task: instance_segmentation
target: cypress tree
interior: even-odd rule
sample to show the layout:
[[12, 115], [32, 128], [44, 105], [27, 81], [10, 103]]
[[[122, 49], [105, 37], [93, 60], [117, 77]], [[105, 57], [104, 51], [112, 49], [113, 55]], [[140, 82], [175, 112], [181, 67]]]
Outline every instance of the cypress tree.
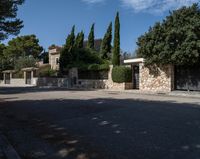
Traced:
[[60, 62], [59, 60], [60, 66], [60, 72], [63, 73], [64, 69], [68, 64], [69, 60], [70, 62], [72, 58], [72, 49], [74, 48], [75, 42], [75, 24], [72, 28], [71, 32], [67, 37], [66, 42], [62, 50], [61, 49], [60, 58]]
[[71, 52], [75, 44], [75, 24], [72, 28], [70, 35], [69, 34], [66, 40], [66, 48], [67, 48], [69, 52]]
[[87, 47], [91, 49], [94, 49], [94, 37], [95, 39], [94, 32], [94, 28], [95, 24], [93, 23], [89, 34], [88, 39]]
[[118, 11], [115, 19], [115, 27], [114, 40], [114, 44], [113, 57], [112, 62], [114, 66], [116, 66], [120, 65], [120, 24], [119, 13]]
[[83, 48], [84, 38], [84, 34], [82, 30], [79, 34], [78, 32], [75, 42], [75, 48]]
[[101, 46], [101, 52], [100, 50], [101, 56], [103, 59], [108, 59], [109, 56], [108, 53], [111, 53], [111, 48], [112, 48], [111, 44], [112, 40], [112, 22], [111, 22], [108, 27], [107, 31], [104, 36]]

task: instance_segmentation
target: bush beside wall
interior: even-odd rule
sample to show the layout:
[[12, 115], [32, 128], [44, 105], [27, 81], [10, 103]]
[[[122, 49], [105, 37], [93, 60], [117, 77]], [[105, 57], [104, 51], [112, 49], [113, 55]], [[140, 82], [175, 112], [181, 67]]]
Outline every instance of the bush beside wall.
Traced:
[[132, 72], [131, 68], [130, 68], [123, 66], [117, 66], [113, 68], [112, 73], [112, 78], [113, 82], [120, 83], [127, 82], [131, 82], [132, 80]]

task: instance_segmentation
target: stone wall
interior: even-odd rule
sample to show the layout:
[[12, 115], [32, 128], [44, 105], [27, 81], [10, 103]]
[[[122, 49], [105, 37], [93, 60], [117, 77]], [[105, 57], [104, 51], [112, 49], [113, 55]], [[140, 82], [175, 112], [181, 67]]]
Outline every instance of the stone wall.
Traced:
[[96, 89], [105, 89], [107, 80], [92, 80], [78, 79], [78, 84], [79, 88]]
[[25, 86], [25, 79], [16, 78], [12, 78], [11, 80], [11, 84], [9, 85], [18, 86]]
[[[108, 79], [106, 80], [88, 80], [78, 79], [78, 87], [85, 88], [91, 89], [89, 88], [98, 89], [104, 89], [117, 90], [121, 90], [132, 89], [133, 88], [133, 84], [131, 83], [119, 83], [113, 82], [112, 77], [112, 71], [113, 67], [114, 66], [110, 65], [110, 68], [108, 72]], [[75, 72], [75, 76], [76, 75], [76, 71], [72, 71]]]
[[30, 85], [25, 84], [25, 79], [23, 78], [11, 78], [10, 83], [11, 84], [5, 84], [3, 80], [1, 81], [0, 82], [0, 86], [5, 87], [23, 87], [36, 86], [36, 84], [37, 78], [33, 78], [31, 82], [33, 83]]
[[68, 78], [54, 78], [47, 77], [43, 78], [38, 78], [37, 82], [37, 86], [42, 87], [61, 87], [70, 88], [70, 83]]
[[4, 80], [0, 80], [0, 86], [4, 85]]
[[140, 86], [140, 91], [149, 92], [154, 92], [163, 93], [170, 92], [173, 90], [174, 86], [174, 67], [171, 65], [161, 66], [159, 67], [154, 65], [147, 67], [142, 63], [140, 65], [140, 81], [139, 88]]

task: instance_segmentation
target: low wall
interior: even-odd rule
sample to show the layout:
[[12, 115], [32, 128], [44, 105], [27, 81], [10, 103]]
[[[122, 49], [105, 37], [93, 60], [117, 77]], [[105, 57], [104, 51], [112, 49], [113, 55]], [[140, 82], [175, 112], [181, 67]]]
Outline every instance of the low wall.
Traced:
[[78, 79], [78, 87], [84, 88], [88, 88], [88, 89], [92, 88], [95, 89], [105, 89], [122, 90], [131, 89], [133, 88], [133, 84], [131, 83], [119, 83], [113, 82], [112, 77], [112, 71], [113, 67], [111, 64], [110, 69], [108, 72], [108, 79], [102, 80], [92, 80], [86, 79], [88, 80], [84, 79]]
[[140, 66], [140, 81], [139, 86], [141, 91], [148, 92], [158, 92], [163, 93], [170, 92], [173, 90], [174, 86], [174, 68], [172, 65], [160, 66], [152, 66], [154, 65], [147, 67], [143, 65], [145, 64], [141, 63]]
[[11, 77], [10, 84], [5, 84], [3, 80], [1, 81], [0, 82], [0, 86], [5, 87], [25, 87], [36, 86], [34, 83], [35, 80], [37, 80], [37, 78], [32, 79], [32, 84], [30, 85], [25, 84], [25, 79], [23, 78], [12, 78]]
[[12, 78], [11, 81], [10, 85], [17, 86], [25, 86], [26, 84], [25, 83], [25, 79], [16, 78]]
[[71, 87], [70, 80], [67, 78], [54, 78], [46, 77], [44, 78], [38, 78], [37, 82], [37, 86], [42, 87], [65, 87], [69, 88]]
[[89, 88], [98, 89], [105, 89], [106, 88], [106, 84], [107, 80], [92, 80], [78, 79], [78, 83], [79, 87], [84, 88], [86, 88], [91, 89]]
[[4, 80], [0, 80], [0, 86], [4, 84]]

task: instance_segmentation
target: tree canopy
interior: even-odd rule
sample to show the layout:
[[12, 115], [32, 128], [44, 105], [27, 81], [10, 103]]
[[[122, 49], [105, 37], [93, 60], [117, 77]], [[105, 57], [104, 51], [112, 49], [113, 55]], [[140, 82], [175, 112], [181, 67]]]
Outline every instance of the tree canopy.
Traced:
[[75, 47], [78, 48], [83, 48], [84, 38], [84, 34], [82, 30], [81, 32], [77, 34], [75, 42]]
[[92, 24], [92, 26], [89, 34], [88, 39], [87, 47], [90, 49], [94, 49], [94, 41], [95, 37], [94, 32], [94, 28], [95, 24]]
[[0, 71], [4, 69], [4, 54], [3, 53], [6, 48], [7, 47], [3, 44], [0, 44]]
[[67, 37], [66, 42], [61, 51], [60, 55], [60, 59], [59, 63], [60, 67], [60, 72], [63, 73], [65, 67], [71, 63], [72, 59], [72, 54], [75, 44], [75, 26], [73, 26], [71, 32]]
[[19, 19], [16, 18], [18, 9], [18, 5], [19, 5], [23, 4], [24, 0], [0, 0], [0, 41], [4, 40], [4, 39], [8, 38], [9, 35], [18, 35], [20, 31], [20, 30], [23, 26], [23, 22]]
[[101, 57], [104, 59], [108, 59], [109, 57], [109, 55], [107, 54], [111, 53], [112, 45], [111, 47], [112, 37], [112, 22], [111, 22], [108, 27], [107, 31], [104, 36], [101, 46], [101, 51], [100, 49]]
[[156, 23], [153, 27], [149, 29], [150, 30], [139, 38], [137, 44], [138, 45], [137, 56], [145, 58], [147, 64], [164, 64], [187, 65], [193, 65], [199, 63], [200, 59], [200, 10], [197, 3], [189, 7], [183, 7], [170, 13], [170, 15], [168, 16], [161, 22]]
[[112, 62], [114, 66], [116, 66], [120, 65], [120, 24], [119, 13], [118, 11], [115, 19], [115, 25], [114, 40], [114, 44], [113, 57]]
[[43, 50], [42, 46], [39, 45], [39, 41], [36, 37], [35, 35], [25, 35], [27, 36], [22, 36], [15, 38], [8, 42], [8, 45], [4, 51], [4, 56], [8, 58], [13, 58], [18, 59], [19, 57], [32, 56], [35, 58], [38, 58], [39, 55]]

